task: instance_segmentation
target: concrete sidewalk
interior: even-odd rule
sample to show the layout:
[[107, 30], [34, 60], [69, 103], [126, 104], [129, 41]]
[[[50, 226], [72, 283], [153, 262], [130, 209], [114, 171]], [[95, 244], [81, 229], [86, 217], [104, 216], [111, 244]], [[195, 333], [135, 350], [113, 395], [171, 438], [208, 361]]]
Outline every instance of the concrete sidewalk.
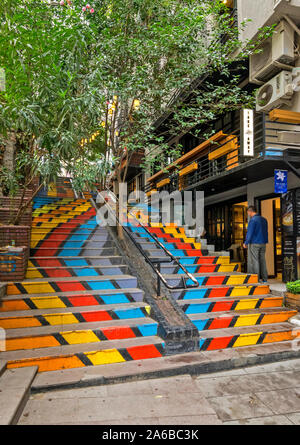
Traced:
[[189, 375], [82, 388], [54, 391], [32, 395], [25, 408], [19, 424], [23, 425], [42, 424], [55, 424], [154, 425], [204, 425], [218, 425], [247, 424], [251, 425], [300, 424], [300, 359], [281, 362], [194, 377]]
[[133, 382], [111, 385], [50, 392], [33, 395], [24, 410], [23, 415], [18, 424], [22, 425], [45, 424], [97, 424], [112, 425], [116, 424], [125, 425], [144, 425], [151, 424], [155, 425], [180, 424], [221, 424], [214, 410], [202, 394], [200, 384], [189, 376], [185, 375], [171, 378]]

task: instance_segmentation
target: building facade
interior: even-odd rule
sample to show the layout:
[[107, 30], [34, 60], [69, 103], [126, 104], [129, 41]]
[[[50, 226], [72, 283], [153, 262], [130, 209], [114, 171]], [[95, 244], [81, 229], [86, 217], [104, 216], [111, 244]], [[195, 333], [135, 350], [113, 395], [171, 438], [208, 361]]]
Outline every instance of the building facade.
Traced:
[[[300, 51], [300, 0], [228, 0], [227, 5], [231, 7], [234, 23], [240, 27], [240, 39], [244, 41], [255, 38], [262, 26], [276, 25], [274, 33], [263, 45], [260, 53], [250, 57], [249, 64], [243, 83], [246, 88], [257, 89], [257, 104], [255, 110], [239, 110], [226, 113], [214, 122], [212, 136], [204, 142], [186, 134], [179, 141], [183, 148], [183, 155], [167, 167], [149, 176], [138, 170], [133, 171], [128, 180], [130, 191], [143, 187], [149, 196], [156, 191], [166, 190], [170, 192], [177, 190], [202, 190], [205, 194], [205, 223], [206, 235], [209, 242], [215, 244], [217, 250], [231, 250], [234, 259], [241, 262], [242, 268], [246, 269], [246, 253], [242, 247], [247, 228], [247, 206], [255, 204], [262, 215], [267, 218], [269, 225], [269, 243], [267, 249], [267, 260], [269, 275], [287, 281], [300, 279]], [[288, 189], [286, 193], [275, 193], [275, 170], [287, 172]], [[241, 25], [246, 19], [250, 19], [245, 29]]]

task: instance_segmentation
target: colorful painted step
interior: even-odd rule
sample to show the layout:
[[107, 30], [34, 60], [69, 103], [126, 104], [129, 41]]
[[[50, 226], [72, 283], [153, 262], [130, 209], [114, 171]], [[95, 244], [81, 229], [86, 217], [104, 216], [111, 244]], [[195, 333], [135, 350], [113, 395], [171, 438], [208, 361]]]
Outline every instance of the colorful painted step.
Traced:
[[27, 297], [22, 295], [18, 296], [7, 296], [3, 298], [2, 304], [0, 307], [0, 312], [23, 311], [31, 311], [34, 309], [58, 309], [74, 307], [85, 307], [89, 306], [96, 307], [99, 305], [124, 304], [137, 302], [141, 302], [143, 299], [143, 292], [139, 289], [127, 289], [123, 292], [117, 289], [116, 291], [111, 290], [94, 291], [87, 292], [83, 293], [79, 292], [77, 294], [68, 292], [62, 293], [56, 293], [56, 295], [43, 295], [35, 296], [31, 295]]
[[87, 276], [117, 275], [126, 274], [128, 271], [128, 266], [124, 265], [112, 266], [93, 267], [95, 266], [81, 266], [69, 268], [65, 267], [48, 267], [44, 268], [40, 267], [31, 267], [27, 269], [26, 278], [39, 278], [46, 277], [50, 278], [65, 277], [74, 277]]
[[50, 257], [33, 257], [29, 258], [29, 267], [62, 267], [60, 266], [69, 267], [92, 266], [102, 266], [121, 265], [125, 264], [123, 257], [115, 255], [116, 256], [86, 257], [82, 258], [74, 257], [60, 257], [56, 258]]
[[298, 311], [293, 311], [282, 308], [278, 310], [278, 309], [271, 308], [269, 309], [251, 309], [237, 313], [233, 311], [229, 311], [218, 313], [209, 313], [188, 315], [193, 323], [198, 329], [200, 331], [218, 329], [224, 329], [234, 327], [239, 327], [257, 325], [279, 323], [287, 322], [292, 317], [296, 315]]
[[[93, 233], [83, 232], [78, 233], [78, 231], [77, 230], [75, 235], [69, 232], [61, 233], [56, 233], [56, 239], [52, 241], [54, 242], [63, 241], [69, 240], [81, 242], [82, 241], [89, 241], [89, 237], [90, 238], [94, 241], [101, 241], [99, 242], [107, 241], [112, 242], [111, 238], [106, 234], [102, 235], [97, 233], [94, 235]], [[45, 232], [33, 232], [31, 235], [31, 240], [34, 241], [39, 241], [44, 240], [48, 235], [49, 237], [49, 233]]]
[[[223, 274], [225, 273], [219, 273], [203, 274], [197, 273], [192, 275], [197, 279], [200, 286], [220, 286], [225, 285], [232, 286], [246, 284], [254, 284], [258, 283], [258, 279], [257, 275], [252, 274], [232, 273]], [[174, 275], [167, 275], [166, 273], [165, 277], [169, 284], [173, 286], [180, 285], [181, 279], [178, 274]], [[192, 284], [191, 280], [187, 278], [187, 284]], [[181, 273], [182, 277], [184, 277], [184, 273]]]
[[89, 276], [81, 277], [77, 279], [73, 277], [68, 279], [65, 278], [61, 279], [58, 278], [54, 281], [50, 281], [46, 278], [39, 281], [25, 281], [18, 283], [8, 283], [7, 288], [7, 295], [30, 294], [40, 294], [62, 292], [66, 292], [91, 290], [95, 290], [137, 288], [137, 278], [129, 275], [118, 275], [116, 276], [103, 276], [99, 277]]
[[75, 235], [66, 238], [65, 240], [57, 240], [45, 238], [36, 242], [34, 239], [31, 243], [31, 248], [37, 250], [42, 244], [44, 248], [57, 249], [61, 248], [68, 249], [72, 248], [73, 249], [80, 249], [93, 247], [102, 248], [112, 248], [116, 245], [113, 241], [100, 239], [100, 237], [94, 237], [90, 239], [82, 240], [74, 239]]
[[[228, 272], [234, 272], [240, 270], [240, 266], [238, 263], [224, 264], [207, 264], [191, 265], [181, 262], [187, 271], [193, 274], [198, 273], [205, 273]], [[161, 264], [161, 272], [164, 274], [182, 274], [183, 270], [179, 266], [175, 265]]]
[[248, 346], [294, 340], [299, 337], [299, 335], [290, 323], [278, 323], [270, 325], [232, 328], [200, 331], [200, 351], [209, 351], [221, 349], [241, 347]]
[[[176, 257], [178, 256], [183, 257], [199, 257], [208, 255], [208, 250], [206, 249], [167, 249]], [[166, 257], [167, 255], [162, 249], [156, 248], [148, 248], [144, 251], [151, 257], [155, 257], [153, 258], [162, 257]]]
[[148, 317], [150, 310], [149, 306], [143, 307], [117, 308], [113, 310], [91, 310], [84, 312], [60, 312], [45, 314], [45, 313], [37, 315], [27, 315], [23, 316], [21, 315], [15, 316], [11, 315], [8, 317], [3, 316], [3, 313], [0, 314], [0, 326], [4, 329], [12, 329], [53, 325], [60, 325], [75, 324], [87, 322], [99, 322], [120, 319], [124, 320]]
[[278, 297], [269, 295], [263, 296], [261, 295], [255, 298], [245, 297], [205, 299], [205, 301], [201, 300], [177, 300], [182, 309], [187, 315], [194, 314], [199, 314], [212, 312], [216, 313], [228, 311], [240, 311], [252, 309], [279, 308], [283, 306], [283, 297]]
[[33, 333], [30, 335], [11, 337], [6, 338], [6, 351], [11, 351], [37, 349], [70, 345], [94, 343], [112, 340], [119, 340], [131, 338], [148, 337], [157, 335], [157, 323], [135, 324], [131, 325], [126, 321], [126, 325], [98, 327], [95, 329], [84, 329], [68, 331], [67, 329], [46, 334], [37, 335]]
[[163, 342], [157, 337], [141, 337], [139, 338], [129, 338], [125, 340], [116, 340], [104, 341], [96, 343], [86, 343], [78, 345], [68, 345], [34, 350], [14, 351], [8, 351], [3, 353], [7, 363], [7, 369], [33, 366], [38, 366], [38, 371], [41, 372], [77, 368], [88, 366], [92, 366], [126, 362], [126, 361], [139, 360], [162, 357], [164, 348]]
[[216, 298], [233, 297], [259, 295], [267, 295], [271, 292], [268, 285], [252, 284], [228, 286], [229, 285], [208, 286], [207, 284], [204, 286], [199, 286], [199, 288], [183, 290], [171, 290], [172, 297], [179, 300], [190, 300], [206, 298]]

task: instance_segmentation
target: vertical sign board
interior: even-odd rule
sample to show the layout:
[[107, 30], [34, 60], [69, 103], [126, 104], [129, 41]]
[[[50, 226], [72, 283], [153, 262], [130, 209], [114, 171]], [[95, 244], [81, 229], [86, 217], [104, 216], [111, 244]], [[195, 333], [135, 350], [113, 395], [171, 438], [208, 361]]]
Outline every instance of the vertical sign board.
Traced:
[[293, 190], [281, 195], [282, 223], [282, 247], [283, 269], [283, 282], [294, 281], [297, 279], [297, 255], [296, 246], [295, 225], [296, 218], [295, 193]]
[[248, 157], [254, 157], [254, 111], [249, 109], [241, 109], [241, 142], [240, 140], [241, 147], [241, 155]]
[[274, 187], [275, 193], [281, 194], [283, 193], [287, 193], [288, 189], [288, 171], [286, 170], [274, 170]]

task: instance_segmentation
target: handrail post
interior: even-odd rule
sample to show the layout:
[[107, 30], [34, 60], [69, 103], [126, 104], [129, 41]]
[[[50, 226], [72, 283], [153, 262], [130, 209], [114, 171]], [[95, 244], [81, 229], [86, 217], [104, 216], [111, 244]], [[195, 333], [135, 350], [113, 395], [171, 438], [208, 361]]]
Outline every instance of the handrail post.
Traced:
[[[161, 282], [160, 277], [161, 276], [157, 275], [157, 296], [160, 297], [161, 293]], [[161, 268], [160, 263], [157, 263], [157, 267], [160, 274]]]

